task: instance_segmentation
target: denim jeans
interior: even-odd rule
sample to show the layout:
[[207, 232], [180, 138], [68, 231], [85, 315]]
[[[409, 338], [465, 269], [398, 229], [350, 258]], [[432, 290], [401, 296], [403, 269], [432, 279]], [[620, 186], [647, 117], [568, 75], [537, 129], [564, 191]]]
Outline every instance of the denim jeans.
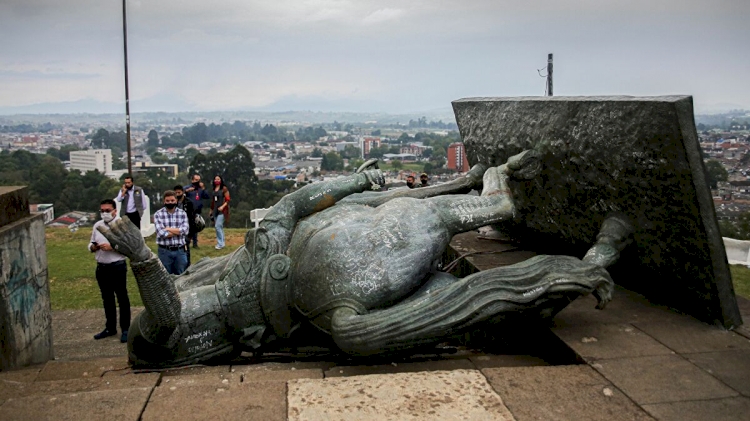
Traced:
[[158, 246], [158, 256], [168, 273], [177, 275], [181, 274], [186, 270], [187, 264], [187, 255], [183, 247], [173, 251]]
[[220, 213], [215, 217], [215, 226], [217, 241], [217, 247], [223, 248], [225, 245], [224, 230], [223, 232], [224, 222], [224, 215]]

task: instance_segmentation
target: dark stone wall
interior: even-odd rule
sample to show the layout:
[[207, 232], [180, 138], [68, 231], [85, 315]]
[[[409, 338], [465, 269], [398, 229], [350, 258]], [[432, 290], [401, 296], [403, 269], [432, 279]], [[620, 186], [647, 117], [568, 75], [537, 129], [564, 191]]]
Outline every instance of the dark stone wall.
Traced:
[[50, 297], [47, 267], [44, 219], [42, 214], [29, 215], [27, 187], [12, 187], [0, 189], [0, 204], [5, 205], [0, 210], [0, 371], [45, 362], [53, 358]]
[[535, 180], [512, 183], [511, 188], [522, 218], [519, 224], [505, 229], [526, 247], [547, 254], [566, 254], [581, 257], [594, 242], [602, 221], [612, 211], [623, 212], [631, 218], [636, 228], [634, 242], [623, 253], [621, 261], [609, 269], [616, 282], [641, 293], [654, 301], [669, 305], [704, 321], [730, 327], [741, 325], [726, 257], [706, 179], [693, 118], [692, 98], [687, 96], [663, 97], [557, 97], [471, 98], [454, 101], [453, 106], [470, 163], [501, 164], [509, 157], [526, 149], [535, 149], [543, 155], [544, 171]]
[[17, 221], [30, 215], [28, 195], [28, 188], [25, 186], [0, 186], [0, 227]]

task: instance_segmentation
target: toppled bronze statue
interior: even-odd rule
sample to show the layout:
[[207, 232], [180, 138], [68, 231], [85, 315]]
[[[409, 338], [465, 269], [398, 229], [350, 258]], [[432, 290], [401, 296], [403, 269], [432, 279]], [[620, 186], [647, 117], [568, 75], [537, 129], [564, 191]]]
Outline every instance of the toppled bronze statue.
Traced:
[[[146, 309], [133, 320], [128, 341], [129, 358], [135, 366], [177, 366], [233, 358], [243, 350], [261, 352], [294, 337], [296, 331], [314, 332], [312, 342], [332, 343], [347, 354], [368, 355], [438, 343], [479, 323], [499, 319], [508, 313], [523, 312], [540, 318], [553, 316], [578, 296], [594, 293], [601, 308], [610, 300], [614, 284], [605, 268], [616, 261], [632, 230], [625, 217], [614, 215], [605, 221], [596, 243], [582, 260], [568, 256], [539, 256], [511, 266], [483, 271], [461, 279], [438, 271], [438, 261], [455, 234], [518, 218], [507, 183], [508, 178], [529, 179], [539, 174], [540, 160], [530, 151], [515, 156], [499, 167], [474, 166], [464, 177], [445, 184], [418, 189], [368, 193], [385, 182], [381, 172], [368, 162], [354, 175], [306, 186], [280, 199], [257, 228], [247, 232], [244, 245], [228, 256], [201, 260], [180, 276], [170, 275], [145, 244], [137, 228], [124, 220], [112, 225], [111, 230], [103, 232], [115, 249], [129, 258]], [[481, 187], [482, 195], [453, 194]]]

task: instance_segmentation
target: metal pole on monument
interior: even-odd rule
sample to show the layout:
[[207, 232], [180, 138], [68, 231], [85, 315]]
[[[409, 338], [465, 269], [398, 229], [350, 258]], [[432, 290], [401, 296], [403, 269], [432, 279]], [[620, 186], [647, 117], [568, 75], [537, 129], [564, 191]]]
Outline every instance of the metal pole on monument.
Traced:
[[548, 56], [547, 69], [547, 95], [549, 96], [553, 96], [553, 81], [552, 77], [553, 73], [553, 54], [549, 52]]
[[124, 51], [124, 71], [125, 93], [126, 121], [126, 129], [127, 157], [128, 161], [127, 164], [128, 174], [132, 175], [131, 141], [130, 119], [129, 100], [128, 66], [127, 32], [126, 13], [126, 0], [122, 0], [123, 12], [123, 29]]

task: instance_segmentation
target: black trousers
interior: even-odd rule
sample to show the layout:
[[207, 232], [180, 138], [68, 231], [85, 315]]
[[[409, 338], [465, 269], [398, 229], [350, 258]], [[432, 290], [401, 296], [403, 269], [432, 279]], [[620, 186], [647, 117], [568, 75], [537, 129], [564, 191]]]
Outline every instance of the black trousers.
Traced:
[[132, 221], [132, 223], [136, 225], [140, 230], [140, 225], [141, 217], [140, 215], [137, 211], [133, 213], [126, 213], [125, 216]]
[[129, 330], [131, 318], [130, 309], [130, 303], [126, 286], [127, 264], [123, 261], [111, 264], [97, 264], [96, 273], [96, 277], [101, 293], [106, 321], [106, 329], [113, 332], [116, 331], [117, 321], [117, 311], [115, 301], [115, 296], [119, 304], [120, 312], [120, 327], [123, 332]]

